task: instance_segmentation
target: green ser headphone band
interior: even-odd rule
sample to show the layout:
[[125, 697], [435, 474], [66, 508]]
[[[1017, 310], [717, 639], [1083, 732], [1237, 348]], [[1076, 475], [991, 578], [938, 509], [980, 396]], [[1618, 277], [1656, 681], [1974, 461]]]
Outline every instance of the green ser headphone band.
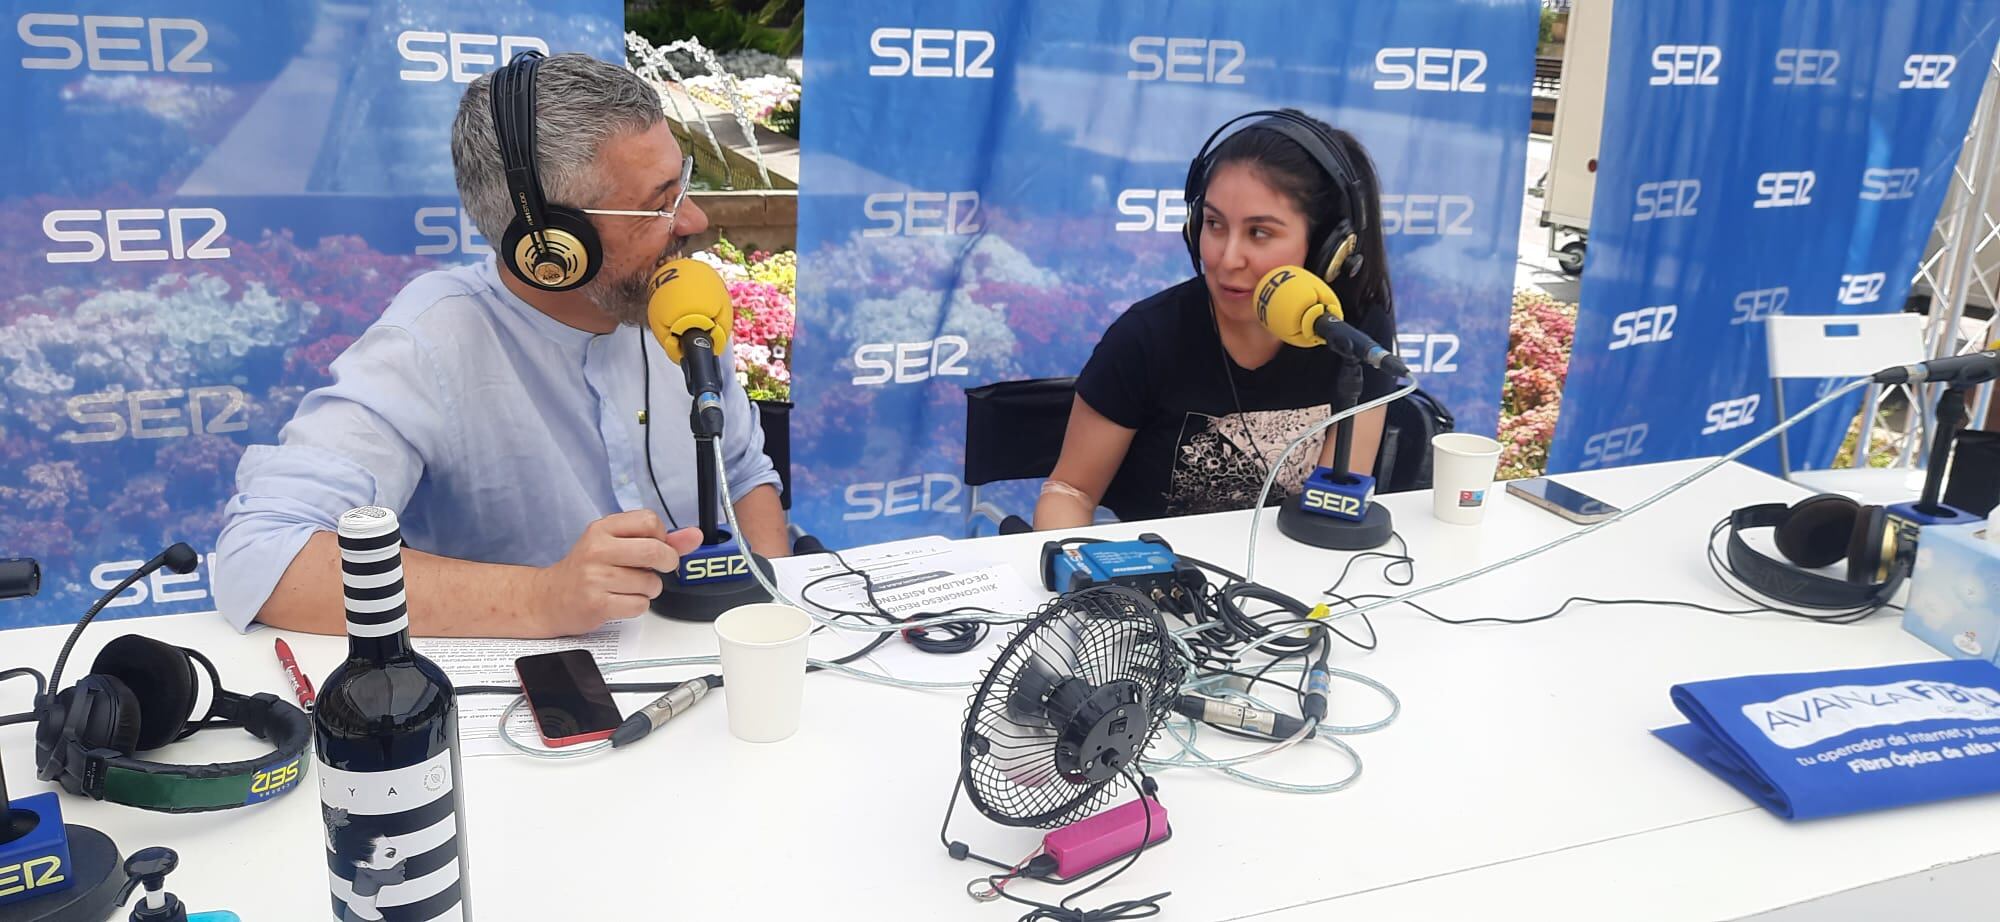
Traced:
[[[265, 692], [247, 698], [230, 692], [218, 701], [220, 713], [234, 711], [241, 716], [229, 717], [274, 746], [275, 753], [235, 762], [179, 765], [116, 755], [102, 760], [101, 798], [115, 803], [168, 813], [206, 812], [260, 803], [296, 788], [306, 770], [303, 761], [311, 733], [309, 718], [293, 704]], [[85, 753], [87, 774], [92, 755]]]

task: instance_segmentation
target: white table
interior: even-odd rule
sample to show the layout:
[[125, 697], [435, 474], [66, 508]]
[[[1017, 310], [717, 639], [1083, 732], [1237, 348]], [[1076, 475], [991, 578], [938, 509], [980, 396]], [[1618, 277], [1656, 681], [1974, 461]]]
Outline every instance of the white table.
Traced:
[[[1886, 614], [1849, 627], [1626, 605], [1580, 608], [1536, 626], [1451, 627], [1404, 610], [1378, 615], [1379, 651], [1338, 650], [1335, 663], [1388, 682], [1403, 699], [1402, 719], [1381, 733], [1350, 738], [1367, 768], [1348, 792], [1309, 797], [1253, 790], [1213, 774], [1179, 770], [1157, 775], [1176, 836], [1083, 905], [1170, 889], [1165, 919], [1607, 919], [1862, 918], [1869, 895], [1896, 892], [1901, 918], [1971, 917], [2000, 861], [2000, 796], [1800, 824], [1779, 821], [1648, 733], [1680, 719], [1667, 694], [1672, 683], [1743, 674], [1843, 668], [1939, 658]], [[782, 744], [746, 745], [727, 735], [724, 707], [707, 703], [636, 748], [581, 762], [547, 763], [511, 756], [466, 761], [472, 882], [478, 919], [1015, 919], [1020, 906], [972, 903], [962, 888], [983, 869], [947, 857], [936, 834], [955, 773], [963, 694], [908, 692], [820, 673], [809, 679], [802, 731]], [[1538, 614], [1573, 594], [1673, 598], [1736, 607], [1708, 570], [1701, 548], [1711, 525], [1735, 505], [1804, 496], [1803, 490], [1733, 465], [1628, 521], [1544, 556], [1421, 600], [1451, 616]], [[219, 815], [173, 817], [65, 798], [69, 818], [107, 830], [124, 850], [164, 843], [183, 855], [170, 886], [195, 908], [233, 908], [250, 921], [319, 919], [327, 906], [322, 840], [311, 786], [272, 803]], [[1386, 498], [1416, 556], [1419, 582], [1432, 582], [1535, 545], [1575, 526], [1502, 494], [1480, 528], [1449, 527], [1429, 517], [1427, 493]], [[214, 617], [178, 616], [97, 625], [76, 656], [84, 665], [117, 631], [134, 629], [209, 652], [235, 689], [284, 691], [267, 631], [240, 638]], [[1158, 531], [1183, 551], [1235, 569], [1243, 564], [1248, 512], [1096, 529], [1109, 537]], [[1310, 601], [1346, 558], [1288, 542], [1265, 516], [1257, 578]], [[1622, 506], [1687, 473], [1695, 461], [1566, 476], [1563, 480]], [[995, 827], [962, 805], [952, 833], [988, 855], [1025, 855], [1039, 833]], [[713, 651], [708, 627], [648, 618], [643, 645], [650, 656]], [[49, 663], [65, 631], [49, 627], [0, 634], [0, 662]], [[179, 762], [244, 757], [256, 745], [245, 735], [220, 730], [165, 752]], [[1258, 765], [1295, 780], [1325, 779], [1342, 768], [1326, 748], [1315, 746]], [[15, 790], [33, 792], [30, 732], [14, 727], [0, 737]], [[291, 637], [307, 673], [323, 677], [343, 653], [341, 638]], [[1337, 684], [1334, 721], [1359, 722], [1379, 712], [1374, 698]], [[1044, 535], [981, 539], [1028, 571]], [[1362, 563], [1346, 591], [1382, 591], [1378, 567]], [[9, 683], [0, 710], [20, 710], [25, 693]], [[1021, 893], [1054, 902], [1064, 892], [1023, 883]]]
[[1889, 505], [1916, 500], [1921, 495], [1926, 472], [1919, 468], [1838, 468], [1794, 472], [1790, 480], [1805, 489], [1847, 495], [1864, 504]]

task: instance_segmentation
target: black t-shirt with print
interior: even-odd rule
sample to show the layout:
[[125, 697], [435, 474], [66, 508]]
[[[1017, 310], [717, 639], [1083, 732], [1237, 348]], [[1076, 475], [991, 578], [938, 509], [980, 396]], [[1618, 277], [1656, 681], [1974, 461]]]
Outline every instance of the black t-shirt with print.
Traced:
[[[1077, 394], [1096, 411], [1118, 425], [1137, 430], [1128, 451], [1101, 502], [1125, 521], [1247, 508], [1276, 456], [1302, 431], [1330, 415], [1338, 373], [1346, 360], [1327, 348], [1304, 349], [1282, 344], [1272, 361], [1247, 371], [1226, 356], [1210, 313], [1206, 287], [1198, 276], [1133, 305], [1107, 330], [1077, 380]], [[1274, 494], [1296, 492], [1319, 459], [1324, 437], [1309, 442], [1288, 460], [1274, 487]], [[1378, 305], [1349, 311], [1349, 321], [1386, 348], [1395, 349], [1393, 311]], [[1364, 367], [1361, 400], [1374, 399], [1395, 389], [1391, 375]], [[1233, 375], [1241, 413], [1223, 373]]]

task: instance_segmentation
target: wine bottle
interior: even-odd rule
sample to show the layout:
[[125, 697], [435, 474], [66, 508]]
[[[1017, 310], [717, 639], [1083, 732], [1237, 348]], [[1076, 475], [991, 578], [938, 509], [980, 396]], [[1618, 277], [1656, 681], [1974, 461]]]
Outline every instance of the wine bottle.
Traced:
[[411, 647], [402, 571], [400, 530], [395, 512], [371, 505], [350, 510], [340, 518], [338, 531], [350, 656], [325, 680], [314, 710], [314, 728], [333, 915], [336, 920], [418, 922], [471, 919], [455, 693], [443, 670]]

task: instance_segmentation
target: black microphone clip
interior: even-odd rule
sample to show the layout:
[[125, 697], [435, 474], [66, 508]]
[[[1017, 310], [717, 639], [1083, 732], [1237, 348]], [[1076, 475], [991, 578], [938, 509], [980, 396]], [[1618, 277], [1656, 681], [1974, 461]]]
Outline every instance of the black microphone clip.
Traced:
[[691, 430], [696, 437], [719, 437], [723, 429], [723, 416], [721, 399], [722, 387], [720, 364], [715, 353], [713, 332], [695, 328], [681, 335], [682, 366], [688, 391], [693, 400], [690, 416]]
[[2000, 350], [1985, 351], [1944, 357], [1909, 365], [1894, 366], [1875, 373], [1871, 379], [1877, 384], [1945, 383], [1963, 386], [1975, 385], [2000, 378]]
[[0, 558], [0, 600], [31, 597], [37, 594], [39, 590], [41, 575], [38, 563], [34, 558]]
[[1396, 377], [1405, 377], [1410, 373], [1407, 365], [1396, 355], [1350, 324], [1327, 313], [1322, 313], [1313, 322], [1314, 332], [1332, 349], [1346, 358], [1384, 371]]

